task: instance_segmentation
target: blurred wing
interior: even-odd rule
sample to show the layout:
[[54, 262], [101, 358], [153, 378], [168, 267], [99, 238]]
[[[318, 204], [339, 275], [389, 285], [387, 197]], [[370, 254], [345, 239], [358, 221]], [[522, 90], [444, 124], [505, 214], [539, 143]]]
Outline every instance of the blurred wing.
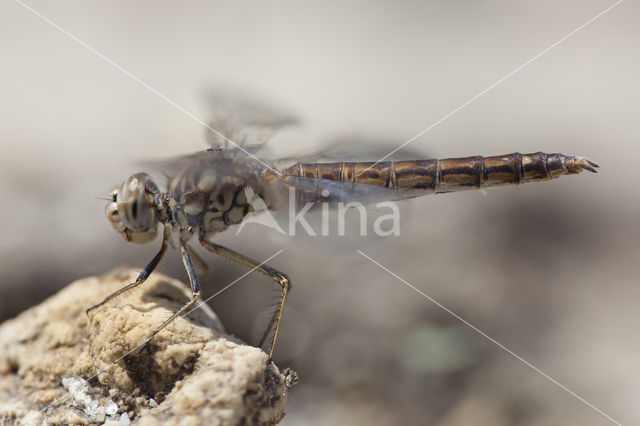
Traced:
[[339, 203], [347, 204], [352, 202], [359, 203], [365, 206], [383, 201], [396, 201], [416, 197], [425, 193], [418, 190], [403, 191], [372, 185], [358, 183], [334, 181], [333, 180], [293, 176], [287, 176], [279, 179], [280, 188], [278, 196], [271, 198], [270, 205], [273, 210], [287, 209], [293, 199], [298, 210], [305, 207], [308, 202], [312, 204], [311, 210], [318, 209], [323, 203], [327, 203], [329, 207], [335, 209]]
[[419, 150], [403, 148], [394, 152], [398, 148], [398, 144], [390, 143], [388, 139], [384, 141], [374, 138], [369, 138], [362, 136], [349, 136], [334, 139], [320, 149], [299, 155], [295, 155], [278, 159], [276, 163], [279, 167], [284, 167], [297, 162], [323, 162], [346, 161], [378, 161], [383, 158], [387, 161], [408, 160], [430, 158], [428, 154]]
[[155, 178], [161, 175], [166, 179], [167, 185], [178, 175], [186, 171], [194, 176], [199, 176], [204, 169], [212, 169], [220, 176], [233, 176], [245, 179], [249, 179], [253, 176], [257, 176], [258, 171], [268, 170], [264, 165], [248, 157], [244, 158], [236, 158], [236, 152], [231, 150], [219, 150], [211, 148], [206, 150], [197, 152], [193, 154], [156, 161], [144, 161], [144, 171]]
[[276, 109], [253, 101], [244, 100], [235, 96], [223, 95], [219, 93], [210, 92], [207, 97], [207, 101], [210, 111], [210, 118], [206, 129], [205, 136], [207, 143], [214, 148], [237, 150], [245, 154], [243, 150], [238, 149], [238, 145], [249, 153], [254, 154], [261, 150], [268, 141], [280, 130], [297, 122], [294, 117]]
[[[286, 244], [298, 247], [305, 252], [312, 252], [311, 248], [320, 249], [325, 248], [334, 256], [340, 253], [352, 253], [356, 248], [370, 247], [381, 240], [380, 236], [398, 235], [393, 233], [396, 225], [399, 233], [401, 215], [404, 222], [411, 214], [408, 203], [394, 203], [396, 201], [424, 194], [416, 191], [406, 192], [365, 184], [358, 184], [306, 177], [288, 176], [275, 180], [280, 185], [276, 194], [272, 193], [267, 195], [270, 213], [254, 221], [288, 235]], [[277, 197], [274, 204], [273, 194]], [[388, 200], [392, 203], [380, 203]]]
[[140, 165], [142, 171], [150, 175], [155, 179], [162, 176], [168, 181], [170, 181], [182, 170], [190, 164], [194, 165], [198, 165], [197, 157], [198, 153], [188, 155], [176, 156], [168, 158], [149, 160], [137, 161], [136, 164]]

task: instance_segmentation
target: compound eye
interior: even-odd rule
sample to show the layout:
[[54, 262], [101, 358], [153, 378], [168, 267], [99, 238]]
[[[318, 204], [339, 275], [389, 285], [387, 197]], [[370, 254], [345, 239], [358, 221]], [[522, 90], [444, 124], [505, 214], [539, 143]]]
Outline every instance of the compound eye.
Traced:
[[118, 211], [123, 222], [130, 230], [137, 232], [148, 230], [154, 223], [154, 212], [150, 207], [146, 197], [146, 176], [142, 174], [138, 174], [130, 177], [123, 185], [117, 201]]

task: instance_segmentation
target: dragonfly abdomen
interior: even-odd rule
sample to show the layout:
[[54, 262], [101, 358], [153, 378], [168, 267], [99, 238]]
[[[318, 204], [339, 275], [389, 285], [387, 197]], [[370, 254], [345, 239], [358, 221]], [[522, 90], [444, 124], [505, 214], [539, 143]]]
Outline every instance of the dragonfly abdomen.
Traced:
[[298, 163], [282, 171], [285, 176], [296, 176], [372, 185], [401, 191], [422, 190], [438, 193], [503, 185], [550, 180], [566, 174], [574, 174], [586, 170], [595, 172], [596, 164], [584, 158], [556, 153], [550, 154], [541, 152], [526, 154], [515, 153], [486, 157], [480, 156], [440, 159], [393, 161], [375, 163], [367, 162]]

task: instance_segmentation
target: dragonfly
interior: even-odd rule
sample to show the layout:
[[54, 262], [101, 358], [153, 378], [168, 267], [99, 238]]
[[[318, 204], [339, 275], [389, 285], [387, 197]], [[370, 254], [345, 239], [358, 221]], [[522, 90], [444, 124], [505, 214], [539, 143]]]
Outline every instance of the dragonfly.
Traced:
[[166, 253], [173, 235], [177, 235], [177, 244], [191, 287], [191, 299], [154, 330], [140, 348], [141, 353], [159, 332], [193, 306], [200, 297], [200, 285], [193, 262], [203, 262], [190, 245], [194, 238], [207, 250], [258, 271], [277, 283], [280, 290], [279, 301], [258, 344], [268, 356], [267, 366], [271, 363], [279, 334], [286, 300], [291, 290], [291, 281], [287, 275], [231, 249], [213, 242], [211, 238], [230, 227], [241, 224], [255, 209], [251, 198], [257, 197], [266, 208], [273, 211], [288, 209], [291, 201], [290, 191], [296, 191], [295, 203], [299, 206], [307, 203], [360, 201], [366, 203], [383, 200], [401, 200], [425, 195], [551, 180], [564, 175], [578, 174], [584, 171], [595, 172], [598, 165], [584, 157], [542, 152], [523, 154], [517, 152], [503, 155], [455, 158], [368, 162], [356, 161], [299, 161], [287, 166], [279, 166], [277, 161], [270, 164], [258, 159], [243, 147], [226, 145], [213, 147], [172, 161], [166, 166], [170, 169], [165, 189], [160, 189], [147, 173], [132, 174], [120, 187], [113, 190], [105, 211], [111, 226], [129, 242], [147, 243], [162, 235], [160, 249], [144, 268], [135, 281], [123, 287], [88, 309], [87, 313], [142, 284], [156, 268]]

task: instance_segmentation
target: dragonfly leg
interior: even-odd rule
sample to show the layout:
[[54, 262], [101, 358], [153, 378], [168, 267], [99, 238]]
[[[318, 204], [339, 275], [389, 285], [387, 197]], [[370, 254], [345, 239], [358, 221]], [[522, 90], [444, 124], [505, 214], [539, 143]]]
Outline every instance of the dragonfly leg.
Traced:
[[273, 355], [276, 342], [278, 337], [285, 304], [291, 286], [289, 278], [284, 274], [273, 269], [226, 247], [213, 243], [201, 236], [200, 242], [207, 250], [249, 267], [255, 269], [277, 282], [283, 288], [277, 310], [273, 313], [268, 326], [261, 339], [259, 345], [266, 352], [264, 345], [269, 336], [274, 329], [268, 354], [269, 358], [269, 365]]
[[114, 298], [144, 283], [160, 262], [168, 247], [169, 235], [170, 235], [166, 227], [161, 248], [149, 263], [145, 267], [134, 282], [125, 286], [108, 296], [101, 302], [92, 306], [86, 310], [87, 315], [91, 311], [103, 305]]
[[206, 275], [210, 273], [211, 271], [210, 267], [207, 264], [202, 258], [202, 257], [195, 252], [192, 247], [187, 244], [185, 246], [187, 252], [201, 270], [202, 273]]
[[198, 300], [200, 296], [200, 288], [189, 252], [190, 250], [185, 243], [181, 243], [180, 248], [183, 263], [188, 275], [189, 281], [191, 286], [192, 296], [190, 301], [189, 301], [173, 314], [158, 327], [153, 332], [150, 336], [143, 344], [138, 353], [143, 352], [155, 335], [168, 325], [179, 316], [180, 316], [191, 308]]

